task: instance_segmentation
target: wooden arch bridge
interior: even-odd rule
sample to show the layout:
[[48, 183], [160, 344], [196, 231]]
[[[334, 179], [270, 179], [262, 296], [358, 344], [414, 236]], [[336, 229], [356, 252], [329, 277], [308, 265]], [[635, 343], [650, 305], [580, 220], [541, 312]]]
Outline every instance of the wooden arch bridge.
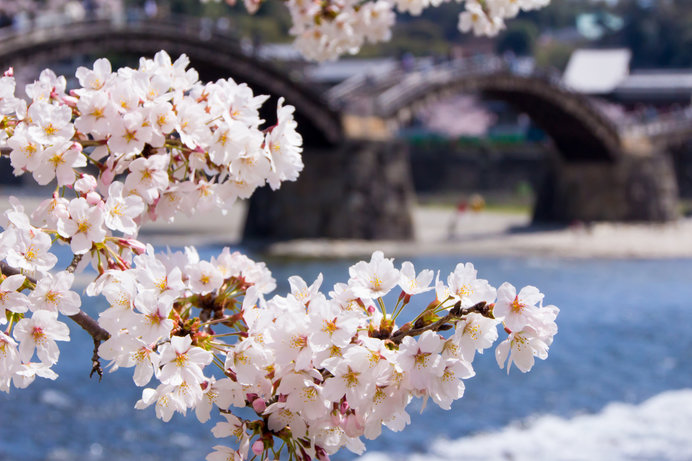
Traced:
[[360, 77], [348, 80], [325, 94], [318, 94], [304, 82], [293, 80], [287, 73], [243, 50], [235, 36], [203, 20], [170, 21], [88, 21], [20, 31], [0, 30], [0, 67], [19, 66], [32, 62], [51, 62], [72, 56], [117, 53], [152, 55], [163, 48], [172, 56], [186, 53], [203, 80], [231, 77], [248, 83], [256, 92], [285, 97], [296, 109], [296, 116], [306, 144], [305, 171], [298, 182], [284, 185], [279, 193], [260, 192], [253, 197], [245, 234], [252, 238], [284, 239], [325, 236], [341, 238], [406, 238], [413, 235], [409, 210], [413, 196], [406, 147], [395, 139], [397, 130], [423, 105], [455, 93], [474, 92], [505, 101], [526, 113], [549, 135], [560, 155], [552, 161], [550, 179], [536, 201], [535, 219], [548, 221], [599, 220], [665, 221], [677, 217], [677, 192], [674, 173], [665, 152], [673, 145], [687, 142], [692, 136], [692, 111], [683, 111], [668, 118], [646, 123], [615, 124], [590, 98], [567, 89], [556, 79], [541, 75], [520, 75], [510, 72], [501, 60], [492, 60], [476, 63], [467, 61], [451, 62], [423, 70], [409, 72], [397, 71], [378, 77]]

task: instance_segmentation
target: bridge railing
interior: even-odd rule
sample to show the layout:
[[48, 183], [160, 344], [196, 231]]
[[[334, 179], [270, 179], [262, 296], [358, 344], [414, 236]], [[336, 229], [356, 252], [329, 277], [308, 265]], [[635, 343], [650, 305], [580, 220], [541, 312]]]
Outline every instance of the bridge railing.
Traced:
[[379, 88], [385, 88], [390, 86], [405, 76], [405, 71], [400, 68], [388, 72], [374, 73], [360, 73], [348, 78], [342, 82], [329, 89], [326, 94], [326, 98], [333, 107], [338, 108], [342, 108], [347, 98], [355, 94], [359, 94], [365, 91], [374, 92]]
[[664, 113], [657, 114], [655, 119], [647, 119], [646, 115], [629, 119], [628, 121], [620, 125], [620, 129], [624, 136], [645, 136], [651, 139], [676, 136], [686, 138], [692, 133], [692, 105], [685, 108]]
[[473, 59], [473, 58], [449, 61], [430, 68], [407, 74], [397, 85], [386, 90], [377, 97], [375, 103], [377, 113], [388, 114], [404, 100], [414, 100], [429, 92], [431, 88], [441, 86], [467, 76], [488, 75], [508, 70], [507, 62], [498, 57], [481, 59]]
[[195, 17], [172, 15], [150, 17], [138, 8], [130, 8], [111, 14], [97, 14], [84, 18], [75, 18], [69, 14], [52, 12], [34, 15], [0, 28], [0, 48], [8, 49], [17, 45], [40, 41], [52, 34], [65, 34], [76, 28], [83, 30], [97, 30], [101, 27], [106, 26], [114, 28], [135, 28], [139, 26], [149, 28], [160, 28], [167, 30], [175, 29], [189, 33], [193, 32], [202, 39], [209, 40], [213, 38], [220, 38], [230, 44], [237, 44], [246, 55], [255, 54], [251, 46], [242, 46], [242, 41], [231, 29], [228, 21], [225, 17], [218, 20], [206, 17]]

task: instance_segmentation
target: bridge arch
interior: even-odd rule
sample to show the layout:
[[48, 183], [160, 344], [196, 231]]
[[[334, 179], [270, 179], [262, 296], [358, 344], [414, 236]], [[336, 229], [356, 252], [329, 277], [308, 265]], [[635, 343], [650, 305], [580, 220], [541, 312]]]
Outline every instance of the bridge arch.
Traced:
[[[362, 139], [382, 139], [395, 136], [398, 128], [412, 118], [418, 109], [447, 96], [471, 92], [507, 102], [526, 114], [550, 136], [559, 154], [548, 161], [545, 182], [539, 189], [534, 210], [534, 221], [665, 221], [677, 217], [677, 189], [672, 168], [665, 153], [666, 143], [654, 139], [638, 126], [623, 127], [609, 118], [601, 107], [587, 96], [571, 91], [554, 78], [545, 75], [512, 73], [501, 59], [481, 61], [471, 60], [455, 61], [406, 73], [400, 69], [388, 75], [371, 76], [351, 79], [332, 89], [328, 96], [330, 103], [345, 112], [345, 131]], [[679, 126], [650, 127], [670, 138], [668, 127], [680, 132]]]
[[[550, 136], [565, 161], [613, 161], [621, 155], [621, 139], [618, 127], [589, 97], [566, 89], [557, 79], [536, 75], [517, 75], [509, 72], [501, 62], [490, 61], [480, 65], [464, 61], [448, 63], [426, 70], [398, 76], [390, 85], [380, 82], [385, 87], [369, 106], [370, 113], [395, 128], [408, 121], [418, 109], [434, 100], [465, 92], [476, 92], [493, 99], [503, 100], [526, 114]], [[330, 94], [339, 94], [340, 100], [335, 103], [343, 106], [348, 96], [337, 89]], [[346, 102], [345, 111], [350, 111]], [[363, 113], [362, 105], [357, 109]]]
[[[247, 83], [256, 94], [269, 94], [274, 100], [280, 96], [285, 97], [287, 103], [296, 107], [296, 117], [306, 144], [321, 146], [333, 145], [343, 139], [340, 116], [328, 107], [319, 94], [299, 82], [293, 80], [283, 71], [245, 52], [234, 37], [207, 24], [193, 19], [183, 21], [169, 22], [147, 20], [123, 23], [100, 20], [63, 24], [58, 27], [34, 29], [21, 33], [8, 33], [0, 37], [0, 68], [19, 67], [30, 62], [47, 62], [59, 60], [82, 54], [95, 54], [120, 53], [139, 56], [151, 56], [161, 49], [166, 50], [173, 58], [184, 53], [190, 58], [191, 64], [199, 73], [201, 81], [232, 77], [238, 81]], [[269, 112], [265, 118], [271, 121], [274, 117]], [[275, 105], [267, 104], [268, 111], [272, 110]]]

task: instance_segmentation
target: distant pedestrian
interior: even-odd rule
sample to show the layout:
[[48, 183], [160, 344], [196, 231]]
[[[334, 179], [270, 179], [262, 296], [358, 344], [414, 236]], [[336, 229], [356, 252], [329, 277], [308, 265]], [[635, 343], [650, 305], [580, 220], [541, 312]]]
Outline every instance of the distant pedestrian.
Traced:
[[149, 18], [153, 18], [157, 16], [158, 12], [158, 8], [157, 4], [155, 0], [147, 0], [145, 3], [144, 7], [145, 15]]
[[468, 201], [463, 199], [457, 204], [456, 209], [450, 220], [448, 228], [448, 239], [453, 240], [456, 236], [459, 230], [463, 230], [464, 226], [470, 217], [470, 213], [480, 213], [485, 209], [486, 203], [483, 197], [479, 194], [472, 194]]
[[448, 228], [448, 239], [453, 240], [456, 236], [458, 224], [461, 223], [463, 228], [463, 222], [465, 219], [468, 209], [468, 204], [466, 200], [462, 200], [457, 203], [456, 209], [451, 217]]

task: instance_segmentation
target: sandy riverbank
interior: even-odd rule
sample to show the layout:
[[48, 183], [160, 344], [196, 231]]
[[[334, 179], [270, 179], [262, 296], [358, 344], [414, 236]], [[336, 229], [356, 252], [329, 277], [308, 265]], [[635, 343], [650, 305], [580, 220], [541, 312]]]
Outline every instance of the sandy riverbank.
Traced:
[[[534, 256], [584, 258], [692, 258], [692, 219], [688, 218], [665, 224], [624, 224], [598, 223], [588, 226], [556, 227], [531, 227], [529, 217], [521, 214], [488, 212], [468, 213], [460, 217], [452, 208], [418, 207], [414, 209], [415, 242], [389, 241], [302, 240], [274, 243], [264, 249], [271, 256], [300, 257], [362, 257], [379, 248], [390, 256], [410, 256], [428, 254], [515, 256]], [[221, 245], [238, 244], [241, 239], [246, 207], [240, 202], [225, 216], [215, 211], [204, 212], [194, 218], [181, 215], [174, 224], [162, 223], [148, 223], [143, 226], [140, 238], [157, 246], [175, 246], [216, 244]], [[0, 210], [7, 208], [9, 194], [17, 194], [17, 190], [0, 188]], [[35, 207], [43, 196], [35, 194], [23, 195], [27, 208]]]
[[[470, 213], [462, 218], [454, 218], [454, 210], [418, 207], [414, 212], [416, 235], [415, 242], [315, 241], [298, 241], [277, 243], [270, 246], [269, 253], [276, 255], [325, 256], [357, 256], [366, 255], [377, 249], [382, 249], [387, 255], [398, 256], [430, 254], [512, 256], [533, 256], [583, 258], [692, 258], [692, 219], [682, 219], [676, 222], [664, 224], [625, 224], [599, 223], [588, 226], [556, 227], [542, 227], [530, 226], [529, 216], [524, 215], [492, 212]], [[457, 219], [456, 229], [449, 233], [451, 219]]]

